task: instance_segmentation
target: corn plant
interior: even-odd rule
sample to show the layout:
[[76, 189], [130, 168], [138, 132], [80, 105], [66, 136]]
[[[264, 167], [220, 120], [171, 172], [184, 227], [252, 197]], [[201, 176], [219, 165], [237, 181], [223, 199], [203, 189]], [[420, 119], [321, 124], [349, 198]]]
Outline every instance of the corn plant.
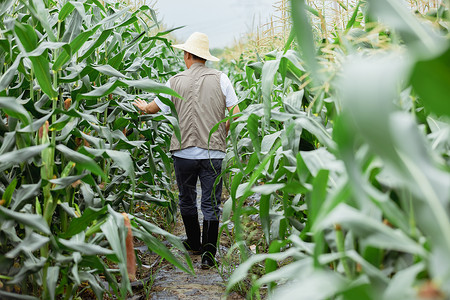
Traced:
[[[145, 220], [145, 215], [133, 215], [136, 204], [155, 203], [167, 208], [168, 221], [172, 220], [176, 209], [170, 160], [166, 153], [172, 130], [178, 130], [176, 114], [172, 116], [141, 116], [130, 103], [137, 96], [149, 100], [156, 93], [177, 94], [160, 83], [176, 72], [179, 64], [171, 52], [165, 32], [156, 33], [158, 25], [154, 11], [145, 5], [133, 11], [116, 3], [93, 1], [38, 1], [3, 1], [0, 5], [0, 58], [2, 65], [0, 80], [0, 277], [1, 284], [0, 298], [27, 299], [70, 299], [87, 287], [101, 300], [106, 292], [123, 299], [131, 289], [127, 272], [125, 242], [127, 231], [121, 211], [129, 212], [134, 236], [148, 245], [150, 249], [185, 271], [192, 272], [192, 264], [180, 241], [174, 236]], [[168, 239], [173, 246], [183, 251], [184, 258], [175, 257], [154, 234]]]
[[[430, 294], [437, 299], [444, 299], [450, 295], [450, 262], [448, 258], [450, 230], [449, 101], [449, 79], [448, 4], [443, 2], [435, 13], [415, 16], [398, 1], [385, 0], [359, 1], [345, 31], [335, 31], [333, 40], [316, 39], [310, 24], [311, 15], [303, 0], [292, 0], [291, 10], [298, 51], [288, 50], [291, 40], [283, 51], [270, 52], [257, 61], [240, 61], [227, 67], [234, 78], [241, 101], [242, 115], [231, 124], [233, 151], [225, 161], [228, 171], [236, 171], [229, 179], [230, 198], [224, 205], [225, 224], [232, 223], [242, 262], [229, 279], [228, 290], [247, 277], [253, 265], [263, 264], [266, 274], [255, 279], [249, 294], [259, 296], [261, 286], [267, 288], [272, 299], [428, 299]], [[254, 215], [259, 219], [268, 249], [267, 253], [253, 254], [243, 236], [242, 215]], [[258, 199], [256, 205], [249, 207], [243, 204], [252, 195]]]

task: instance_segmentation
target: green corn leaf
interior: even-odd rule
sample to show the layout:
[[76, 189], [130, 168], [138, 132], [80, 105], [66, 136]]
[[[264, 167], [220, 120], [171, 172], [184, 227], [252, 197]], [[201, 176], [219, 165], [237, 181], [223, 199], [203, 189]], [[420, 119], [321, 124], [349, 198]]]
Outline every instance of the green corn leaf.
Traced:
[[12, 220], [30, 227], [40, 232], [50, 235], [51, 233], [49, 228], [46, 222], [41, 215], [30, 214], [26, 213], [22, 213], [16, 212], [0, 206], [0, 213], [3, 217], [7, 219]]
[[280, 137], [281, 133], [279, 130], [278, 132], [277, 132], [270, 134], [264, 136], [261, 143], [261, 153], [263, 154], [267, 154], [272, 148], [275, 143], [276, 140]]
[[302, 104], [302, 100], [304, 96], [304, 90], [302, 90], [290, 94], [284, 99], [283, 104], [286, 111], [292, 113], [301, 114]]
[[[178, 120], [178, 114], [175, 107], [173, 102], [171, 100], [164, 97], [160, 95], [159, 94], [158, 98], [162, 103], [170, 107], [170, 114]], [[210, 134], [211, 136], [211, 131]]]
[[17, 183], [17, 178], [14, 178], [8, 186], [3, 194], [1, 198], [5, 201], [5, 207], [9, 207], [9, 206], [11, 202], [12, 196], [15, 190]]
[[248, 118], [247, 120], [247, 124], [248, 132], [250, 136], [255, 153], [259, 156], [260, 156], [261, 150], [261, 143], [259, 129], [259, 118], [255, 114], [251, 114]]
[[125, 54], [125, 51], [123, 50], [109, 60], [108, 63], [110, 65], [113, 67], [118, 69], [123, 63], [124, 58]]
[[75, 176], [67, 176], [62, 178], [52, 179], [48, 181], [51, 182], [51, 183], [57, 185], [51, 189], [54, 190], [60, 190], [65, 188], [78, 180], [80, 180], [86, 176], [86, 172], [85, 174], [83, 174]]
[[266, 241], [269, 245], [270, 241], [270, 223], [271, 219], [269, 213], [271, 208], [270, 201], [270, 195], [261, 195], [260, 203], [259, 208], [259, 216], [261, 221], [261, 225], [263, 230]]
[[[43, 92], [47, 94], [51, 98], [57, 97], [57, 92], [53, 89], [50, 72], [49, 64], [45, 56], [45, 52], [39, 56], [30, 56], [29, 58], [32, 63], [35, 76]], [[31, 52], [37, 48], [37, 37], [35, 32], [33, 28], [29, 25], [16, 22], [14, 29], [16, 34], [25, 50], [26, 52]]]
[[415, 280], [419, 273], [423, 271], [426, 266], [422, 263], [417, 263], [405, 269], [400, 271], [394, 275], [383, 295], [383, 299], [389, 300], [402, 299], [412, 299], [415, 297], [416, 291], [413, 287], [414, 287]]
[[310, 12], [313, 15], [319, 18], [320, 16], [319, 12], [315, 9], [309, 5], [305, 3], [305, 7], [306, 11]]
[[63, 154], [63, 155], [71, 161], [75, 162], [80, 170], [84, 170], [86, 169], [97, 175], [101, 176], [104, 180], [107, 180], [107, 176], [95, 161], [89, 157], [73, 150], [62, 144], [60, 144], [55, 147]]
[[248, 175], [249, 174], [253, 171], [254, 171], [257, 166], [260, 162], [259, 156], [258, 156], [256, 152], [255, 152], [253, 153], [252, 153], [248, 162], [245, 171], [244, 169], [244, 174]]
[[232, 210], [232, 206], [233, 202], [231, 198], [227, 199], [223, 205], [222, 218], [222, 219], [224, 223], [229, 221], [231, 217]]
[[284, 49], [284, 54], [290, 49], [293, 41], [294, 41], [296, 34], [294, 30], [292, 28], [289, 35], [289, 36], [285, 44]]
[[14, 148], [16, 144], [16, 133], [14, 132], [6, 132], [4, 137], [3, 142], [0, 148], [0, 155], [8, 152], [14, 149]]
[[445, 42], [443, 36], [438, 35], [434, 30], [426, 25], [412, 14], [401, 1], [391, 0], [368, 0], [370, 14], [378, 18], [400, 32], [404, 41], [409, 45], [409, 50], [421, 55], [435, 54], [442, 50]]
[[118, 262], [121, 275], [122, 275], [121, 294], [125, 295], [126, 291], [131, 291], [131, 288], [128, 276], [126, 265], [127, 260], [125, 243], [127, 232], [126, 227], [125, 229], [124, 219], [122, 215], [116, 212], [108, 205], [108, 211], [110, 216], [107, 220], [101, 227], [102, 232], [104, 233], [115, 254], [119, 260]]
[[80, 280], [89, 282], [90, 287], [94, 292], [98, 300], [99, 299], [103, 299], [104, 291], [105, 291], [104, 287], [99, 284], [99, 280], [92, 274], [87, 272], [79, 272]]
[[19, 38], [20, 41], [25, 50], [25, 51], [29, 52], [33, 51], [36, 47], [38, 43], [38, 41], [34, 28], [27, 24], [23, 24], [16, 21], [14, 28], [15, 32]]
[[58, 42], [42, 42], [32, 51], [27, 54], [28, 57], [33, 56], [40, 56], [47, 50], [52, 50], [59, 49], [67, 45], [66, 43]]
[[178, 119], [172, 116], [164, 115], [164, 119], [165, 118], [172, 124], [175, 135], [179, 142], [181, 143], [181, 131], [179, 125]]
[[107, 17], [103, 18], [100, 22], [95, 25], [96, 27], [99, 26], [106, 24], [111, 24], [113, 23], [120, 18], [126, 13], [130, 10], [130, 7], [126, 7], [120, 10], [108, 15]]
[[0, 17], [1, 17], [6, 13], [8, 12], [15, 2], [14, 0], [8, 0], [0, 2]]
[[312, 262], [311, 264], [312, 259], [309, 257], [300, 257], [300, 259], [289, 264], [279, 268], [267, 274], [266, 274], [256, 281], [256, 284], [260, 285], [269, 284], [278, 281], [279, 278], [283, 278], [291, 280], [297, 278], [306, 278], [311, 273], [312, 269]]
[[94, 89], [93, 91], [80, 95], [78, 95], [78, 98], [93, 99], [95, 99], [106, 96], [110, 94], [119, 86], [120, 82], [119, 80], [114, 80], [112, 81]]
[[15, 118], [19, 119], [26, 124], [28, 124], [31, 122], [29, 114], [27, 110], [19, 102], [16, 98], [8, 97], [0, 97], [0, 108], [4, 111], [9, 115]]
[[399, 230], [395, 230], [351, 207], [345, 204], [340, 204], [319, 224], [314, 224], [313, 229], [315, 231], [320, 231], [335, 224], [339, 224], [344, 228], [350, 228], [354, 234], [360, 237], [365, 241], [366, 245], [370, 245], [382, 249], [388, 249], [407, 252], [408, 253], [416, 254], [422, 257], [426, 257], [429, 255], [423, 247]]
[[8, 282], [8, 284], [19, 284], [23, 282], [23, 281], [26, 277], [27, 276], [31, 274], [35, 274], [36, 272], [41, 271], [44, 266], [45, 262], [46, 264], [47, 259], [43, 257], [35, 258], [37, 257], [31, 257], [27, 259], [26, 259], [19, 271], [14, 277], [11, 281]]
[[0, 38], [0, 46], [5, 52], [9, 52], [10, 50], [10, 44], [8, 40], [3, 38]]
[[60, 271], [60, 267], [58, 266], [52, 266], [47, 269], [47, 279], [46, 277], [47, 286], [50, 297], [51, 300], [55, 299], [55, 298], [57, 283], [59, 277]]
[[237, 198], [237, 191], [239, 186], [242, 181], [244, 174], [240, 172], [241, 173], [237, 173], [234, 177], [231, 185], [231, 189], [230, 194], [233, 200], [236, 200]]
[[33, 184], [23, 184], [17, 189], [15, 197], [13, 198], [13, 202], [11, 208], [12, 210], [16, 211], [22, 208], [23, 205], [33, 199], [39, 194], [41, 186], [41, 181], [37, 182], [39, 183]]
[[49, 22], [50, 16], [48, 10], [45, 5], [43, 0], [32, 0], [35, 10], [30, 6], [28, 7], [30, 10], [39, 21], [47, 34], [50, 41], [55, 42], [57, 39], [51, 27]]
[[72, 42], [70, 42], [71, 55], [69, 55], [66, 50], [60, 53], [60, 54], [53, 65], [52, 70], [56, 71], [60, 70], [63, 64], [64, 65], [71, 57], [71, 56], [78, 52], [78, 51], [85, 43], [100, 27], [100, 25], [98, 25], [91, 29], [91, 30], [80, 33]]
[[423, 101], [425, 108], [438, 116], [445, 116], [450, 117], [450, 47], [444, 53], [431, 59], [419, 61], [414, 66], [411, 77], [411, 83], [416, 92], [417, 92]]
[[111, 150], [98, 149], [94, 149], [86, 148], [85, 150], [91, 154], [97, 157], [99, 157], [105, 154], [113, 160], [115, 164], [124, 170], [125, 170], [125, 174], [127, 174], [133, 181], [135, 177], [134, 166], [134, 165], [130, 155], [128, 152]]
[[135, 221], [143, 226], [143, 227], [147, 232], [160, 235], [165, 237], [171, 243], [176, 247], [181, 250], [185, 249], [180, 239], [176, 236], [170, 233], [169, 233], [153, 224], [138, 218], [135, 218]]
[[92, 54], [100, 45], [104, 43], [106, 39], [110, 36], [113, 31], [113, 29], [106, 29], [108, 30], [103, 30], [98, 38], [95, 38], [95, 40], [89, 48], [83, 55], [78, 58], [78, 62], [82, 61]]
[[38, 300], [39, 298], [32, 296], [21, 294], [14, 293], [5, 291], [4, 290], [0, 290], [0, 296], [5, 297], [5, 299], [20, 300]]
[[[327, 149], [323, 147], [312, 151], [301, 151], [300, 153], [302, 157], [304, 163], [310, 172], [312, 176], [317, 176], [318, 172], [322, 169], [330, 170], [330, 180], [331, 184], [335, 185], [338, 180], [337, 174], [342, 174], [345, 170], [342, 161], [337, 160], [335, 156], [326, 150]], [[304, 168], [303, 166], [300, 168]]]
[[134, 229], [132, 234], [137, 238], [141, 239], [150, 249], [159, 255], [178, 268], [186, 272], [193, 274], [192, 268], [188, 268], [179, 261], [174, 255], [163, 243], [153, 236], [147, 232], [143, 231], [138, 231]]
[[[309, 300], [316, 300], [333, 298], [337, 294], [345, 290], [347, 285], [347, 280], [336, 272], [317, 270], [303, 277], [301, 281], [284, 285], [276, 290], [273, 295], [274, 299], [288, 299]], [[323, 286], [323, 282], [327, 282], [327, 284]]]
[[[220, 124], [222, 124], [227, 122], [228, 120], [233, 121], [231, 120], [242, 115], [242, 113], [239, 113], [235, 115], [230, 115], [221, 120], [216, 124], [213, 127], [210, 131], [209, 133], [208, 140], [208, 146], [209, 146], [212, 135], [214, 133], [218, 130], [220, 126], [224, 126]], [[173, 103], [172, 104], [173, 106]], [[178, 116], [177, 117], [178, 119]]]
[[263, 195], [269, 195], [276, 192], [277, 191], [282, 189], [286, 186], [285, 185], [284, 183], [280, 183], [276, 184], [266, 184], [252, 187], [251, 190], [252, 192], [259, 193]]
[[87, 3], [91, 3], [91, 2], [95, 3], [97, 7], [98, 7], [105, 13], [107, 12], [104, 6], [100, 1], [96, 0], [88, 0]]
[[81, 217], [72, 219], [71, 223], [70, 223], [68, 228], [65, 232], [60, 235], [60, 237], [65, 239], [70, 238], [75, 235], [83, 231], [95, 221], [105, 216], [107, 211], [107, 207], [104, 207], [100, 209], [91, 208], [87, 208], [83, 213]]
[[12, 250], [5, 254], [5, 257], [9, 258], [13, 258], [17, 257], [20, 253], [21, 252], [27, 253], [31, 253], [39, 249], [50, 241], [49, 237], [45, 237], [34, 232], [32, 232], [17, 245]]
[[167, 87], [163, 84], [158, 83], [150, 79], [146, 78], [147, 79], [131, 80], [125, 80], [123, 79], [119, 81], [123, 83], [127, 86], [132, 87], [143, 90], [149, 92], [156, 93], [160, 93], [170, 95], [181, 99], [182, 97], [177, 93], [173, 90]]
[[72, 240], [66, 240], [61, 238], [57, 240], [60, 243], [64, 246], [72, 250], [77, 251], [84, 255], [107, 255], [115, 253], [115, 252], [109, 249], [101, 247], [101, 246], [90, 243], [85, 243], [80, 241]]
[[135, 196], [133, 197], [137, 200], [144, 201], [149, 203], [153, 203], [163, 207], [168, 207], [171, 205], [170, 201], [163, 199], [165, 198], [160, 198], [153, 196], [152, 196], [147, 193], [140, 193], [127, 191], [126, 194], [130, 196]]
[[42, 150], [48, 148], [50, 144], [45, 144], [36, 146], [32, 146], [18, 150], [5, 153], [5, 154], [0, 155], [0, 172], [2, 172], [13, 165], [25, 162], [31, 158], [41, 154]]
[[305, 4], [304, 0], [291, 0], [291, 11], [293, 22], [293, 29], [295, 30], [299, 47], [300, 47], [303, 59], [308, 67], [308, 69], [312, 72], [315, 79], [321, 81], [321, 76], [318, 71], [319, 71], [319, 66], [316, 57], [316, 52], [315, 48], [313, 35], [311, 26], [306, 15], [305, 10], [309, 9], [311, 11], [309, 6]]
[[295, 255], [297, 251], [295, 248], [290, 248], [284, 252], [267, 254], [257, 254], [252, 256], [247, 260], [240, 264], [237, 269], [233, 272], [228, 281], [227, 287], [227, 291], [229, 291], [239, 282], [245, 279], [252, 266], [257, 263], [269, 259], [279, 261]]
[[113, 66], [107, 65], [98, 66], [96, 65], [91, 65], [91, 67], [99, 72], [109, 76], [123, 78], [125, 78], [125, 75], [124, 75], [112, 67]]
[[166, 35], [174, 31], [184, 28], [186, 26], [179, 26], [174, 28], [173, 28], [160, 32], [158, 32], [156, 36], [158, 36], [158, 37]]
[[290, 79], [300, 86], [303, 84], [305, 80], [302, 80], [302, 76], [304, 76], [305, 72], [303, 65], [303, 63], [296, 52], [289, 49], [286, 53], [284, 53], [280, 60], [280, 67], [279, 71], [282, 76], [284, 82], [286, 77]]
[[[193, 268], [192, 263], [187, 252], [182, 244], [181, 240], [177, 237], [150, 223], [141, 219], [135, 218], [135, 221], [141, 225], [144, 230], [138, 230], [133, 228], [133, 233], [137, 237], [142, 239], [153, 251], [166, 259], [177, 267], [186, 272], [193, 274]], [[173, 245], [180, 250], [185, 251], [184, 255], [187, 263], [188, 263], [188, 268], [184, 265], [180, 263], [176, 257], [172, 254], [162, 242], [155, 238], [152, 234], [158, 234], [163, 236]]]
[[22, 59], [22, 55], [18, 55], [15, 60], [14, 62], [0, 78], [0, 91], [2, 91], [6, 89], [10, 84], [14, 78], [17, 74], [17, 69]]
[[67, 2], [60, 10], [58, 15], [58, 19], [60, 22], [64, 21], [69, 14], [73, 11], [75, 7], [74, 6], [71, 2]]
[[116, 164], [125, 171], [128, 176], [134, 181], [135, 177], [134, 165], [130, 155], [129, 152], [110, 150], [105, 150], [105, 152], [114, 162]]
[[[270, 244], [268, 252], [271, 253], [279, 253], [281, 249], [281, 248], [286, 246], [286, 241], [283, 241], [275, 240], [271, 243]], [[277, 264], [276, 260], [271, 259], [267, 259], [265, 263], [265, 268], [266, 274], [267, 274], [274, 271], [278, 268], [278, 264]]]
[[67, 116], [68, 115], [64, 115], [59, 119], [55, 121], [57, 122], [53, 122], [51, 126], [49, 127], [49, 131], [60, 131], [64, 129], [69, 123], [74, 122], [74, 119]]
[[353, 26], [355, 22], [359, 12], [359, 8], [361, 4], [361, 0], [358, 0], [357, 4], [353, 13], [351, 17], [346, 26], [345, 31], [346, 32], [348, 32]]
[[140, 8], [141, 11], [148, 10], [150, 10], [150, 14], [151, 14], [153, 20], [158, 27], [159, 29], [159, 25], [157, 17], [155, 10], [145, 5]]
[[84, 97], [88, 99], [94, 99], [105, 96], [113, 92], [117, 86], [121, 86], [128, 87], [132, 87], [143, 90], [149, 92], [158, 93], [162, 93], [180, 98], [182, 97], [171, 89], [162, 84], [161, 84], [149, 79], [131, 80], [122, 79], [120, 80], [115, 80], [101, 86], [90, 92], [89, 92], [79, 96]]
[[[80, 134], [89, 144], [97, 149], [104, 149], [105, 147], [105, 140], [100, 138], [98, 138], [88, 134], [83, 133], [85, 132], [80, 132]], [[103, 152], [101, 152], [97, 154], [97, 152], [91, 152], [90, 149], [86, 149], [92, 154], [98, 156], [102, 155]]]
[[274, 78], [280, 64], [280, 60], [277, 59], [272, 61], [267, 61], [264, 65], [262, 69], [262, 80], [261, 82], [263, 98], [264, 108], [264, 115], [266, 127], [268, 126], [271, 115], [271, 101], [272, 103], [271, 94], [274, 82]]
[[34, 121], [30, 124], [23, 128], [17, 130], [17, 132], [24, 133], [28, 133], [37, 132], [45, 123], [50, 117], [53, 114], [51, 113], [41, 118]]
[[134, 16], [132, 16], [132, 17], [123, 22], [116, 26], [116, 28], [124, 27], [134, 23], [138, 21], [138, 18]]
[[308, 218], [306, 223], [306, 227], [302, 234], [306, 234], [308, 232], [314, 227], [317, 216], [320, 214], [322, 207], [327, 197], [327, 191], [329, 176], [329, 171], [325, 169], [320, 169], [317, 174], [314, 178], [312, 183], [313, 187], [312, 192], [310, 197], [306, 197], [306, 201], [308, 208]]

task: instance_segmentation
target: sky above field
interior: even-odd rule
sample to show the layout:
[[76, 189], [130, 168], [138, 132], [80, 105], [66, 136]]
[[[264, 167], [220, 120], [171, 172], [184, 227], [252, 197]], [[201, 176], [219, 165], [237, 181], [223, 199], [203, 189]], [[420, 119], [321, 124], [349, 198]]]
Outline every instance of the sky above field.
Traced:
[[252, 31], [258, 24], [262, 24], [269, 20], [270, 15], [276, 10], [272, 6], [275, 0], [175, 0], [157, 0], [155, 7], [158, 13], [159, 19], [169, 28], [181, 26], [187, 26], [173, 33], [178, 40], [182, 43], [194, 31], [202, 32], [208, 35], [210, 40], [210, 48], [220, 48], [233, 45], [234, 41], [247, 33]]

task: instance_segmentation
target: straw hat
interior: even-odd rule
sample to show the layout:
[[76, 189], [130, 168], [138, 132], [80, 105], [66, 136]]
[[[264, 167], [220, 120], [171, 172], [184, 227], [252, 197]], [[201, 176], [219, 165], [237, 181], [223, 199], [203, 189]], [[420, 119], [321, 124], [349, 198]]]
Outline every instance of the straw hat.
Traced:
[[211, 61], [219, 61], [219, 58], [211, 55], [209, 51], [209, 40], [207, 35], [203, 33], [197, 32], [193, 32], [184, 44], [171, 45], [172, 47], [186, 51], [197, 56], [205, 59]]

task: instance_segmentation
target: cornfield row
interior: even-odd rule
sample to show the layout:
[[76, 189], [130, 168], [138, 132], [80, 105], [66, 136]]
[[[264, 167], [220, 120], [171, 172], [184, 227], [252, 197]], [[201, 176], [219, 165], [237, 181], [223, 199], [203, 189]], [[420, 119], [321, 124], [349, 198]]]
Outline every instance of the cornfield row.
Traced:
[[[448, 2], [409, 3], [410, 7], [390, 0], [347, 3], [327, 2], [290, 1], [293, 31], [284, 45], [277, 48], [279, 39], [270, 39], [271, 34], [282, 36], [273, 29], [266, 38], [275, 42], [264, 57], [252, 56], [251, 60], [241, 59], [233, 65], [223, 64], [238, 87], [243, 115], [235, 121], [231, 136], [234, 154], [230, 155], [229, 170], [240, 169], [229, 178], [230, 199], [225, 205], [224, 216], [233, 225], [242, 264], [233, 271], [228, 289], [249, 289], [247, 295], [263, 297], [267, 288], [272, 299], [447, 299], [449, 295], [450, 263], [442, 254], [449, 252], [450, 214], [449, 115], [448, 80], [450, 76], [448, 32]], [[261, 243], [251, 239], [242, 225], [243, 215], [258, 219], [264, 239]], [[343, 9], [338, 20], [327, 21], [326, 9], [336, 12]], [[259, 200], [249, 208], [245, 203], [250, 196]], [[256, 255], [250, 249], [256, 242]], [[242, 157], [243, 161], [234, 161], [232, 157]]]
[[[333, 38], [333, 34], [336, 30], [340, 31], [344, 31], [351, 20], [356, 18], [358, 22], [364, 24], [363, 9], [360, 10], [360, 5], [364, 6], [363, 2], [356, 0], [348, 0], [344, 1], [336, 0], [308, 0], [306, 2], [308, 11], [311, 12], [310, 20], [319, 38], [326, 39]], [[260, 53], [264, 53], [276, 49], [281, 49], [287, 42], [292, 26], [292, 20], [290, 14], [290, 3], [286, 0], [276, 2], [273, 6], [275, 11], [268, 21], [255, 27], [254, 32], [250, 33], [248, 37], [248, 46]], [[428, 15], [432, 16], [436, 14], [440, 6], [441, 1], [437, 0], [427, 1], [429, 0], [402, 0], [403, 4], [413, 12], [416, 12], [422, 15]]]
[[[218, 67], [229, 75], [236, 88], [242, 113], [232, 122], [222, 174], [230, 198], [223, 204], [222, 231], [234, 241], [228, 253], [222, 253], [221, 267], [227, 276], [227, 292], [239, 291], [249, 298], [300, 299], [447, 299], [450, 294], [450, 113], [450, 58], [448, 2], [412, 1], [406, 7], [394, 0], [341, 1], [328, 3], [333, 12], [339, 12], [341, 18], [328, 22], [327, 8], [300, 0], [292, 0], [282, 20], [288, 24], [292, 19], [292, 31], [270, 52], [219, 63]], [[93, 1], [56, 3], [37, 1], [5, 1], [0, 4], [0, 59], [3, 65], [0, 80], [0, 297], [19, 299], [73, 299], [89, 289], [97, 296], [124, 299], [131, 293], [125, 243], [127, 232], [122, 211], [129, 218], [134, 237], [178, 268], [193, 273], [192, 261], [178, 238], [155, 225], [146, 207], [163, 209], [168, 223], [175, 220], [177, 203], [171, 161], [167, 153], [172, 132], [179, 133], [176, 110], [170, 115], [140, 115], [130, 103], [136, 96], [149, 100], [161, 93], [177, 95], [163, 84], [183, 66], [172, 50], [166, 32], [159, 32], [155, 12], [146, 4], [132, 11], [118, 3]], [[252, 219], [262, 239], [255, 239], [248, 231], [246, 220]], [[165, 238], [177, 251], [170, 250], [160, 239]], [[239, 261], [226, 263], [227, 256]]]
[[[134, 11], [115, 3], [91, 1], [81, 2], [5, 1], [0, 4], [1, 31], [0, 124], [0, 192], [2, 196], [0, 211], [0, 257], [1, 283], [0, 298], [53, 299], [70, 299], [80, 294], [87, 285], [99, 300], [107, 293], [123, 299], [131, 290], [127, 267], [127, 253], [124, 246], [127, 232], [121, 212], [128, 212], [133, 226], [133, 236], [178, 267], [188, 272], [193, 271], [190, 259], [178, 238], [150, 223], [151, 217], [135, 210], [144, 204], [165, 207], [168, 221], [173, 220], [176, 210], [176, 196], [173, 191], [171, 164], [167, 152], [172, 130], [170, 122], [178, 126], [175, 116], [146, 117], [139, 115], [130, 102], [137, 96], [146, 99], [154, 98], [154, 92], [174, 93], [158, 82], [167, 80], [180, 66], [165, 37], [168, 32], [151, 33], [157, 26], [154, 10], [145, 5]], [[185, 254], [183, 259], [176, 258], [155, 235], [164, 236]]]

